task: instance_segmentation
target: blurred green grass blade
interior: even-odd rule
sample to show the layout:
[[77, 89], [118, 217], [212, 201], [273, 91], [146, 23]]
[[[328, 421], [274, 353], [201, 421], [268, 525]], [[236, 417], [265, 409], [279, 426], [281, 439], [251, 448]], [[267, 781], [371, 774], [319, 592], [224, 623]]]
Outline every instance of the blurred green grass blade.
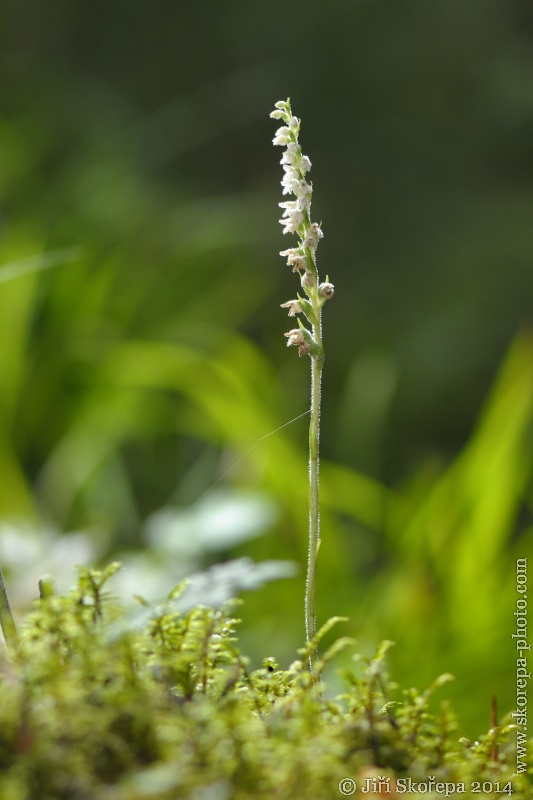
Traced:
[[0, 622], [6, 645], [9, 651], [15, 651], [18, 641], [17, 632], [8, 597], [1, 566], [0, 567]]
[[[110, 348], [99, 369], [91, 391], [86, 394], [83, 408], [53, 450], [41, 473], [40, 487], [64, 513], [82, 488], [108, 457], [126, 441], [142, 439], [158, 425], [168, 424], [168, 416], [173, 431], [196, 436], [201, 440], [246, 445], [274, 418], [268, 408], [272, 391], [265, 376], [255, 382], [250, 380], [250, 373], [258, 369], [251, 346], [235, 336], [228, 335], [221, 352], [211, 352], [207, 349], [158, 341], [134, 341], [120, 342]], [[183, 398], [197, 413], [176, 414], [176, 396]], [[213, 332], [211, 350], [219, 350], [222, 339]], [[170, 412], [163, 418], [159, 410], [166, 404]]]
[[[456, 579], [454, 583], [455, 609], [456, 613], [468, 603], [471, 618], [485, 606], [497, 605], [490, 616], [485, 612], [484, 623], [488, 627], [495, 622], [494, 616], [502, 612], [503, 604], [494, 604], [495, 598], [502, 596], [509, 583], [512, 570], [506, 554], [516, 531], [516, 524], [529, 482], [533, 464], [533, 336], [524, 335], [515, 340], [475, 435], [457, 466], [460, 499], [462, 535], [457, 537], [455, 551]], [[469, 625], [463, 612], [458, 619]]]
[[397, 516], [389, 517], [386, 532], [394, 557], [372, 596], [381, 598], [381, 608], [388, 606], [394, 636], [425, 652], [447, 653], [447, 657], [474, 664], [489, 656], [493, 664], [505, 661], [508, 630], [514, 600], [512, 543], [520, 537], [520, 555], [532, 552], [532, 542], [520, 530], [520, 511], [526, 501], [533, 469], [533, 335], [524, 332], [513, 343], [471, 438], [458, 458], [442, 476], [415, 483], [412, 491], [397, 508]]
[[321, 484], [322, 498], [324, 506], [349, 515], [374, 530], [381, 530], [384, 524], [384, 516], [390, 503], [395, 501], [395, 493], [385, 487], [377, 481], [340, 464], [323, 460], [321, 466]]
[[2, 283], [13, 280], [30, 273], [38, 272], [75, 261], [81, 257], [82, 251], [81, 247], [73, 246], [42, 253], [7, 263], [0, 264], [0, 283]]
[[31, 488], [24, 474], [15, 450], [0, 422], [0, 480], [1, 484], [0, 497], [0, 518], [15, 516], [33, 517], [35, 510], [35, 506]]
[[533, 338], [525, 334], [514, 343], [470, 441], [454, 463], [440, 478], [426, 485], [424, 498], [417, 490], [409, 505], [408, 498], [404, 506], [404, 523], [401, 530], [391, 531], [391, 536], [401, 549], [430, 552], [441, 564], [444, 556], [458, 555], [473, 547], [480, 548], [475, 561], [492, 560], [505, 541], [514, 522], [533, 460], [532, 436], [533, 416]]

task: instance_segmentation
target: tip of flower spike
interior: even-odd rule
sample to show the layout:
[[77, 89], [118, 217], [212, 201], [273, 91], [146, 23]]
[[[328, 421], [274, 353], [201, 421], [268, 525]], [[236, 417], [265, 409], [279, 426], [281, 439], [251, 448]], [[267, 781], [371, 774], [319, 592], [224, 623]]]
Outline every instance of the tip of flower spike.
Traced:
[[290, 115], [290, 106], [289, 101], [277, 101], [274, 107], [274, 111], [271, 112], [270, 117], [275, 119], [288, 118]]

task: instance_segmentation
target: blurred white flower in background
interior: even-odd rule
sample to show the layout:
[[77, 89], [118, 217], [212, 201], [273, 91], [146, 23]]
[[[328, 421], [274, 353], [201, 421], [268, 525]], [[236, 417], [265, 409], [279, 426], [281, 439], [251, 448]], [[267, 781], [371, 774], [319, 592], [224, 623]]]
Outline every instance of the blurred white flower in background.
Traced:
[[[122, 569], [113, 576], [110, 589], [123, 605], [135, 605], [134, 595], [140, 595], [150, 602], [161, 600], [182, 579], [200, 571], [219, 554], [225, 559], [233, 548], [243, 542], [268, 532], [278, 519], [278, 510], [272, 499], [262, 493], [226, 489], [211, 492], [189, 509], [167, 506], [148, 517], [142, 535], [147, 547], [113, 554], [112, 558], [122, 563]], [[110, 559], [107, 540], [100, 531], [87, 531], [62, 534], [51, 528], [38, 528], [25, 521], [0, 522], [0, 564], [3, 570], [10, 602], [15, 617], [27, 610], [39, 595], [39, 579], [50, 576], [57, 593], [68, 591], [77, 582], [76, 566], [97, 566]], [[277, 566], [280, 576], [284, 576], [282, 568]]]
[[13, 520], [0, 522], [0, 561], [6, 581], [11, 606], [14, 610], [27, 608], [39, 595], [38, 583], [40, 579], [47, 575], [51, 577], [55, 586], [59, 592], [66, 591], [76, 583], [77, 576], [75, 570], [75, 565], [90, 565], [97, 561], [104, 549], [104, 543], [96, 532], [74, 532], [63, 535], [51, 528], [36, 528], [26, 521]]
[[236, 546], [248, 540], [267, 533], [278, 519], [278, 510], [273, 500], [264, 493], [227, 489], [222, 489], [210, 492], [191, 507], [185, 508], [167, 506], [148, 516], [142, 532], [147, 549], [116, 555], [123, 567], [113, 578], [112, 588], [125, 604], [135, 595], [140, 595], [148, 601], [159, 601], [181, 580], [200, 570], [218, 554], [225, 556]]

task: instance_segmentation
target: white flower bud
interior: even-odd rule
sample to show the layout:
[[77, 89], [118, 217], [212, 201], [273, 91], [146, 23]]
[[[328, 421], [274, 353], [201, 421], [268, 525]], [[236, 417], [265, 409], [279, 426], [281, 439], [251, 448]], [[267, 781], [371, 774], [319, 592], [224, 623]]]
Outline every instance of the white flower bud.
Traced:
[[329, 282], [324, 282], [319, 285], [318, 290], [320, 295], [326, 299], [331, 299], [334, 295], [334, 285]]
[[306, 290], [316, 286], [316, 278], [315, 274], [311, 271], [306, 269], [304, 274], [301, 279], [301, 283], [302, 287]]

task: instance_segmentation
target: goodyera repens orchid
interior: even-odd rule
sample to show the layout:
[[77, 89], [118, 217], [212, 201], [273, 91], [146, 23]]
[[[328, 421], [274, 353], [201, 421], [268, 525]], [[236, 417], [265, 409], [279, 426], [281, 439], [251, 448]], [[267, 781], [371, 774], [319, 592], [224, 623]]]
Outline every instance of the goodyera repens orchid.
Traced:
[[[324, 358], [321, 317], [323, 305], [334, 296], [334, 287], [327, 276], [325, 282], [320, 283], [316, 262], [316, 251], [323, 233], [319, 224], [311, 221], [312, 184], [308, 180], [311, 164], [310, 159], [302, 153], [299, 142], [300, 120], [292, 114], [289, 100], [277, 102], [270, 117], [283, 121], [284, 125], [277, 130], [272, 144], [286, 148], [280, 161], [284, 172], [281, 183], [284, 195], [295, 197], [279, 203], [283, 211], [280, 221], [284, 234], [295, 233], [299, 239], [298, 245], [280, 252], [294, 272], [298, 272], [305, 297], [299, 296], [280, 305], [287, 309], [290, 317], [296, 317], [299, 326], [285, 333], [288, 345], [298, 346], [299, 355], [309, 355], [311, 359], [311, 396], [309, 442], [309, 537], [308, 560], [305, 600], [305, 620], [311, 670], [313, 660], [317, 658], [315, 640], [316, 630], [315, 607], [316, 569], [320, 537], [319, 482], [320, 385]], [[305, 327], [298, 315], [303, 315], [312, 328]]]

